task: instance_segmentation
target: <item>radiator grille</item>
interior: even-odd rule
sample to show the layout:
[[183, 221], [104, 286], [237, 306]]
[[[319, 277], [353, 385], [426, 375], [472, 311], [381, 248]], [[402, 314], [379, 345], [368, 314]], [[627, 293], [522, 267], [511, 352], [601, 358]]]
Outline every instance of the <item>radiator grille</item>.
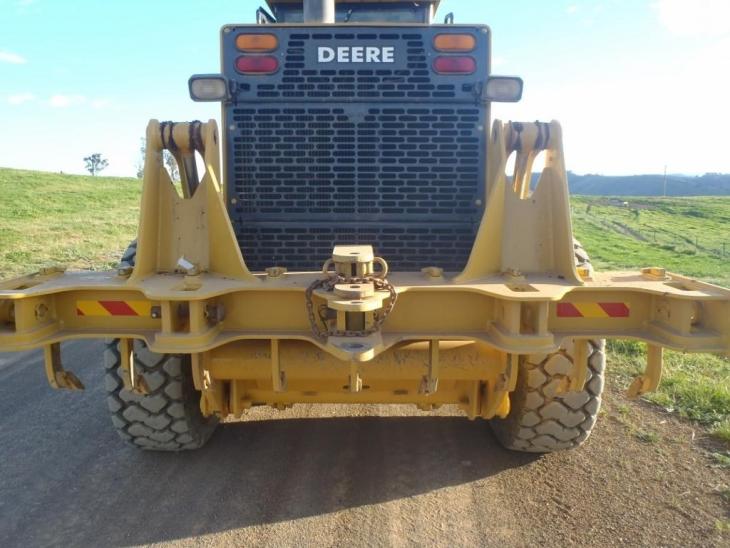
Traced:
[[437, 265], [449, 271], [460, 271], [466, 263], [475, 236], [473, 226], [463, 225], [403, 224], [399, 226], [388, 225], [348, 227], [319, 223], [289, 223], [282, 225], [247, 223], [241, 223], [236, 231], [240, 246], [249, 269], [259, 271], [271, 266], [285, 266], [291, 271], [315, 271], [321, 269], [323, 260], [330, 257], [334, 244], [364, 244], [373, 245], [376, 255], [385, 257], [393, 271], [417, 271], [426, 266]]
[[229, 125], [234, 129], [228, 144], [232, 162], [228, 195], [236, 200], [229, 208], [241, 248], [250, 268], [257, 271], [276, 264], [292, 269], [316, 269], [330, 254], [334, 244], [371, 244], [398, 270], [412, 270], [435, 264], [449, 270], [460, 270], [465, 264], [475, 233], [483, 201], [483, 109], [461, 105], [427, 105], [420, 107], [392, 105], [301, 105], [268, 104], [264, 105], [242, 105], [230, 111]]
[[233, 181], [237, 201], [235, 212], [251, 218], [279, 215], [284, 220], [322, 216], [328, 219], [401, 220], [408, 218], [452, 221], [456, 218], [474, 215], [478, 208], [480, 171], [480, 153], [483, 149], [480, 110], [468, 107], [392, 108], [324, 107], [292, 108], [280, 106], [234, 108], [232, 118], [236, 128], [232, 141], [234, 162]]

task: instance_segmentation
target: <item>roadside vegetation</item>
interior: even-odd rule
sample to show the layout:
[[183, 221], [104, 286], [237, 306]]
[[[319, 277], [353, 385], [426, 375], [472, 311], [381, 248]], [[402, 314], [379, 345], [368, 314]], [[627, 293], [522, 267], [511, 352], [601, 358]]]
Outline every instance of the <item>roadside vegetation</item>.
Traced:
[[[136, 235], [141, 184], [139, 179], [80, 176], [5, 169], [0, 168], [0, 280], [35, 271], [42, 267], [61, 264], [70, 268], [99, 270], [113, 268], [128, 244]], [[730, 287], [730, 197], [676, 198], [619, 198], [576, 196], [573, 200], [574, 231], [589, 252], [597, 268], [602, 270], [656, 266]], [[659, 391], [646, 397], [650, 401], [707, 427], [717, 437], [730, 445], [730, 363], [726, 358], [668, 352], [663, 378]], [[631, 342], [611, 342], [609, 346], [609, 370], [615, 383], [625, 387], [642, 369], [645, 359], [643, 345]]]

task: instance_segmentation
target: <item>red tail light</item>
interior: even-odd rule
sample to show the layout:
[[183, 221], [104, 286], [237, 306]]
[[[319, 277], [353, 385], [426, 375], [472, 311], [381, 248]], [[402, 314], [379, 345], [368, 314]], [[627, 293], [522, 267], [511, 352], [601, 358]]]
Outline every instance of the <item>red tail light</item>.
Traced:
[[246, 74], [270, 74], [275, 72], [279, 69], [279, 64], [277, 58], [273, 56], [242, 56], [237, 58], [236, 63], [236, 69], [240, 72]]
[[433, 63], [433, 70], [440, 74], [473, 74], [476, 70], [476, 62], [473, 57], [465, 56], [440, 56], [435, 59]]

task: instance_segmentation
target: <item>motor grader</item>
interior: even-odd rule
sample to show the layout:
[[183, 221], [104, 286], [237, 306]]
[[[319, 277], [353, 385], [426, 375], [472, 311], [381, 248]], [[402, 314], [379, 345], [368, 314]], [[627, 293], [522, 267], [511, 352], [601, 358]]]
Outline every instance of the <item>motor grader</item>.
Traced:
[[[208, 440], [219, 420], [264, 404], [282, 409], [297, 403], [412, 404], [424, 410], [455, 403], [469, 419], [486, 418], [503, 445], [514, 450], [545, 452], [576, 447], [587, 439], [597, 419], [604, 379], [605, 338], [642, 340], [647, 346], [647, 367], [628, 389], [634, 398], [658, 387], [664, 349], [727, 354], [730, 350], [730, 291], [649, 266], [634, 272], [596, 273], [573, 235], [560, 124], [489, 121], [492, 102], [520, 100], [522, 80], [490, 74], [490, 28], [475, 24], [433, 23], [439, 0], [268, 0], [268, 9], [258, 9], [256, 25], [226, 25], [221, 29], [221, 73], [195, 75], [188, 81], [192, 100], [221, 102], [221, 134], [215, 122], [149, 122], [138, 235], [115, 272], [67, 272], [58, 267], [0, 283], [0, 352], [43, 348], [48, 381], [54, 388], [83, 389], [82, 382], [62, 365], [61, 342], [81, 338], [106, 338], [106, 385], [112, 421], [122, 438], [145, 450], [197, 449]], [[173, 185], [162, 161], [164, 150], [174, 155], [180, 167], [181, 189]], [[534, 185], [532, 163], [541, 152], [546, 162]], [[514, 156], [514, 169], [505, 176], [509, 156]]]

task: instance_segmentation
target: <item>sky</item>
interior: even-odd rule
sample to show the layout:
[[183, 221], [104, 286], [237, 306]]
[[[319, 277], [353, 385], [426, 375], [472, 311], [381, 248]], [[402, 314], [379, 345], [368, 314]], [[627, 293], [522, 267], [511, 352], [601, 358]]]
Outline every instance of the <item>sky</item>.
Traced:
[[[453, 11], [457, 23], [487, 24], [492, 28], [493, 70], [495, 74], [520, 75], [526, 83], [521, 103], [494, 105], [493, 116], [504, 120], [558, 120], [562, 124], [568, 169], [578, 173], [622, 174], [661, 173], [666, 166], [670, 173], [730, 172], [730, 0], [442, 0], [438, 19]], [[224, 24], [253, 22], [255, 10], [264, 0], [93, 1], [89, 0], [0, 0], [0, 166], [71, 173], [84, 173], [83, 157], [98, 151], [110, 160], [107, 175], [134, 176], [140, 157], [140, 141], [149, 118], [180, 121], [221, 117], [218, 103], [194, 103], [188, 97], [187, 80], [191, 74], [219, 72], [219, 30]]]

